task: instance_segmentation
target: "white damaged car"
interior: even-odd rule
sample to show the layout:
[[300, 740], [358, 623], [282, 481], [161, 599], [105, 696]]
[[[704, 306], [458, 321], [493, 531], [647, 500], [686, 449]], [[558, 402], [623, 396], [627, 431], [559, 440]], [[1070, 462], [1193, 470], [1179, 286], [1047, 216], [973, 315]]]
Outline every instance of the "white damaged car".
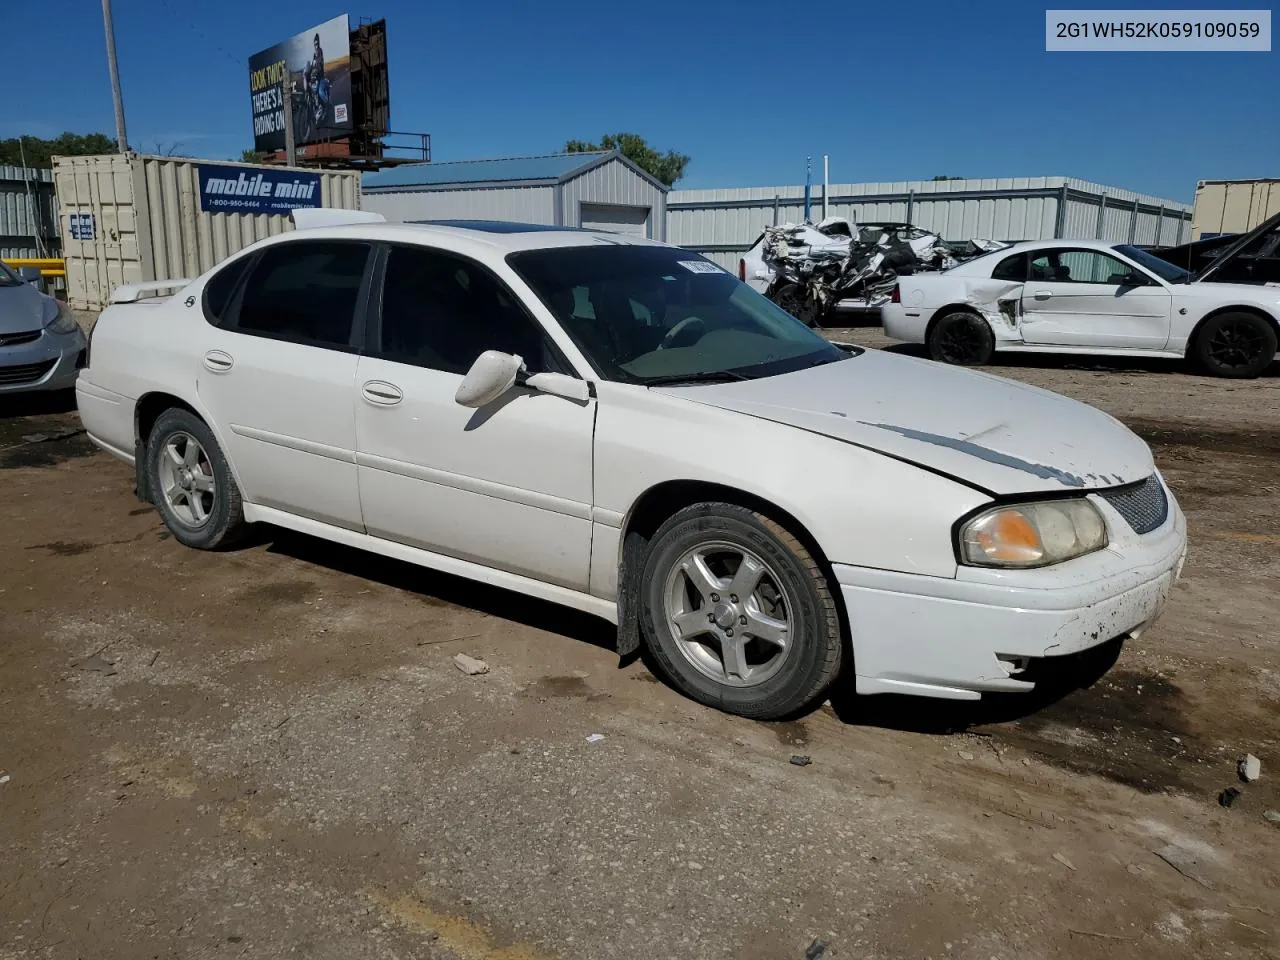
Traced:
[[934, 361], [973, 366], [989, 362], [997, 351], [1190, 359], [1210, 375], [1237, 378], [1257, 377], [1275, 360], [1280, 322], [1280, 287], [1206, 281], [1133, 245], [1088, 241], [1051, 240], [1024, 242], [975, 258], [940, 273], [902, 276], [881, 313], [886, 335], [894, 339], [926, 345]]
[[199, 549], [226, 547], [251, 523], [273, 524], [573, 607], [617, 623], [622, 654], [644, 646], [673, 686], [699, 701], [753, 718], [782, 718], [819, 703], [839, 680], [860, 691], [977, 700], [985, 691], [1023, 692], [1077, 654], [1142, 632], [1160, 612], [1183, 565], [1186, 525], [1144, 442], [1106, 413], [1049, 392], [916, 359], [831, 344], [710, 261], [675, 247], [620, 235], [502, 223], [383, 224], [370, 214], [318, 211], [299, 218], [304, 229], [259, 241], [197, 279], [123, 286], [96, 324], [77, 390], [80, 413], [92, 441], [135, 468], [138, 495], [154, 503], [177, 540]]

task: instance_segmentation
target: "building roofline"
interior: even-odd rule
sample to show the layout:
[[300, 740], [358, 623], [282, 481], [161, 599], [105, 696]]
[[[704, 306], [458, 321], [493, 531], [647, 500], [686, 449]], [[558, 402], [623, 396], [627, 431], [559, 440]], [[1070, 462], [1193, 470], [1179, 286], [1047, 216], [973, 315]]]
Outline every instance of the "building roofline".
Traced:
[[586, 165], [561, 176], [557, 182], [560, 186], [569, 181], [583, 175], [615, 159], [620, 161], [633, 172], [643, 178], [666, 195], [671, 189], [615, 148], [598, 156], [597, 159]]

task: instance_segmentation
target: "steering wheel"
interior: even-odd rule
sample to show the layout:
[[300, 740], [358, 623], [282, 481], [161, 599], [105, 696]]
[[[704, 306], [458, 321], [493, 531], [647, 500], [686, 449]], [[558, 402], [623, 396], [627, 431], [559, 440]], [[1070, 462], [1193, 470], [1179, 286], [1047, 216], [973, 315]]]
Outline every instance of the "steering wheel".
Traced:
[[[677, 322], [664, 336], [658, 345], [657, 349], [667, 349], [673, 347], [680, 334], [696, 325], [705, 327], [704, 321], [696, 316], [689, 316]], [[700, 338], [695, 337], [693, 342]]]

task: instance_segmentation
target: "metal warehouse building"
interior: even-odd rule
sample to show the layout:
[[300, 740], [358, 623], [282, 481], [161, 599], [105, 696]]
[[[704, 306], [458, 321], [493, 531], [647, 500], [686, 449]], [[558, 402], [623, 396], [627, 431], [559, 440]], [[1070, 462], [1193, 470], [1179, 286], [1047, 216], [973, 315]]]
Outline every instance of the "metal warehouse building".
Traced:
[[[846, 217], [856, 222], [905, 221], [937, 233], [946, 240], [981, 238], [1011, 241], [1055, 238], [1094, 239], [1152, 245], [1173, 245], [1190, 240], [1191, 207], [1187, 204], [1067, 177], [1019, 178], [831, 184], [827, 205], [827, 215]], [[764, 226], [804, 220], [803, 186], [672, 191], [667, 199], [669, 241], [702, 253], [735, 271], [739, 255], [755, 242]], [[813, 190], [811, 217], [816, 221], [822, 217], [821, 186]]]
[[0, 258], [31, 258], [56, 256], [59, 245], [52, 170], [0, 165]]
[[641, 235], [662, 241], [667, 238], [667, 187], [616, 151], [408, 165], [363, 175], [362, 208], [384, 215], [389, 221], [464, 219], [504, 220], [559, 226], [594, 228]]

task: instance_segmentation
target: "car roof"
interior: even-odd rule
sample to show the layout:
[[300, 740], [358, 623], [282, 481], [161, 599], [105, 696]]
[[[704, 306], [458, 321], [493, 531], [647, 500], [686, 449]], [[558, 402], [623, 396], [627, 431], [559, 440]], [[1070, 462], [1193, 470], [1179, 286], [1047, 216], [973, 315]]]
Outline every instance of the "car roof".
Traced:
[[302, 228], [265, 239], [254, 246], [308, 239], [359, 239], [373, 241], [409, 243], [441, 247], [475, 255], [501, 256], [515, 251], [563, 247], [609, 245], [634, 245], [667, 246], [659, 242], [633, 235], [586, 229], [499, 221], [447, 220], [397, 223], [354, 223]]
[[1011, 254], [1027, 250], [1054, 249], [1087, 249], [1105, 251], [1113, 251], [1118, 244], [1100, 240], [1090, 239], [1074, 240], [1062, 239], [1019, 241], [997, 251], [992, 252]]

